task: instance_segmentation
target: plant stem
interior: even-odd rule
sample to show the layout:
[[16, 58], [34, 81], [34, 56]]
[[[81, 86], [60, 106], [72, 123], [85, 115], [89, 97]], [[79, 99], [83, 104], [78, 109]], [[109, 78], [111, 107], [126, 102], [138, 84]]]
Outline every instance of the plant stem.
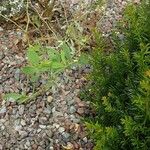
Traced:
[[21, 103], [25, 103], [30, 102], [30, 101], [35, 99], [37, 97], [45, 93], [46, 92], [53, 86], [54, 82], [55, 81], [51, 81], [51, 82], [46, 84], [45, 86], [41, 87], [41, 89], [33, 94], [29, 97], [26, 98], [21, 101]]
[[7, 20], [13, 23], [14, 24], [23, 31], [24, 31], [24, 29], [16, 23], [16, 22], [9, 18], [1, 14], [0, 15], [1, 16]]

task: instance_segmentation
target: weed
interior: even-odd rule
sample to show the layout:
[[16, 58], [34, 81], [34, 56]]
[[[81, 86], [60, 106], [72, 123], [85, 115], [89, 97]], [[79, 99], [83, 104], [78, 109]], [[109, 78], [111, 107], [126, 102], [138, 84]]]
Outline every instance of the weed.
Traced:
[[29, 81], [33, 83], [34, 86], [35, 82], [38, 82], [41, 77], [46, 74], [47, 76], [47, 83], [41, 86], [39, 91], [35, 92], [35, 94], [32, 90], [33, 94], [29, 96], [27, 95], [29, 94], [21, 93], [22, 94], [14, 93], [10, 93], [5, 95], [5, 99], [7, 99], [12, 98], [21, 103], [26, 102], [27, 102], [34, 99], [38, 96], [43, 94], [51, 88], [56, 85], [57, 85], [59, 75], [66, 69], [68, 69], [78, 64], [85, 63], [85, 60], [84, 60], [86, 56], [84, 55], [79, 58], [80, 57], [75, 57], [72, 52], [72, 51], [67, 43], [63, 42], [62, 41], [57, 49], [53, 48], [45, 48], [38, 44], [31, 46], [33, 45], [30, 45], [27, 51], [27, 59], [28, 61], [26, 66], [22, 68], [22, 72], [26, 75], [29, 80]]

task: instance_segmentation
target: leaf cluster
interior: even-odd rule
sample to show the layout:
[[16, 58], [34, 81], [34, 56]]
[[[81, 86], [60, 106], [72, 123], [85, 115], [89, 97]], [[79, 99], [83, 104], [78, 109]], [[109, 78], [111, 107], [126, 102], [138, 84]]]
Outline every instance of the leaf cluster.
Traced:
[[[61, 42], [59, 46], [57, 48], [47, 47], [42, 47], [40, 44], [30, 45], [28, 49], [27, 50], [27, 55], [26, 53], [27, 59], [27, 65], [22, 68], [22, 72], [27, 76], [30, 86], [32, 82], [33, 89], [32, 94], [33, 95], [28, 96], [28, 93], [9, 93], [5, 95], [5, 99], [9, 99], [11, 98], [18, 101], [19, 102], [25, 102], [29, 100], [34, 99], [41, 94], [45, 93], [48, 90], [53, 86], [57, 85], [59, 77], [59, 75], [67, 69], [71, 69], [73, 66], [80, 65], [87, 63], [87, 55], [85, 54], [81, 55], [81, 57], [76, 57], [72, 51], [73, 51], [69, 45], [65, 42]], [[40, 90], [35, 93], [34, 92], [34, 88], [36, 83], [40, 83], [38, 82], [43, 79], [44, 75], [45, 76], [47, 77], [46, 82], [42, 84], [39, 88]]]

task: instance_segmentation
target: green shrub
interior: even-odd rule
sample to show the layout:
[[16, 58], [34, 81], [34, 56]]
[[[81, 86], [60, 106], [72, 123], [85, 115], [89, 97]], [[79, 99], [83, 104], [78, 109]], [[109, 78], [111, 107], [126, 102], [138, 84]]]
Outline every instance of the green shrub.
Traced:
[[115, 50], [112, 50], [112, 52], [106, 53], [106, 42], [102, 46], [98, 45], [93, 52], [91, 63], [93, 67], [93, 70], [90, 76], [91, 82], [82, 94], [83, 98], [91, 101], [93, 107], [95, 112], [94, 116], [87, 118], [86, 124], [90, 134], [94, 141], [96, 145], [94, 150], [148, 150], [150, 146], [150, 19], [149, 21], [150, 13], [150, 1], [143, 1], [139, 6], [131, 5], [128, 6], [125, 12], [124, 18], [121, 24], [118, 29], [122, 31], [125, 37], [123, 43], [117, 36], [113, 35], [114, 40], [114, 44]]

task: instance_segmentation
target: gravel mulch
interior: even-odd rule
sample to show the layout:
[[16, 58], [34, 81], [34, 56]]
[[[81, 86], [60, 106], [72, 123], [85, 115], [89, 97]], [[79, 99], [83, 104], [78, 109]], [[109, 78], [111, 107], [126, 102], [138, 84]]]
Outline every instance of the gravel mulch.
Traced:
[[[1, 99], [0, 118], [0, 149], [8, 149], [12, 150], [23, 149], [36, 149], [40, 150], [51, 149], [62, 149], [63, 147], [77, 149], [82, 148], [91, 150], [93, 145], [87, 137], [84, 131], [84, 127], [81, 123], [81, 118], [87, 111], [87, 104], [83, 102], [77, 97], [79, 92], [80, 87], [84, 84], [85, 80], [81, 75], [79, 71], [72, 70], [67, 72], [62, 75], [60, 85], [59, 83], [59, 88], [53, 89], [53, 91], [47, 93], [43, 96], [37, 98], [36, 100], [24, 105], [23, 104], [19, 105], [13, 100], [5, 101]], [[1, 29], [0, 34], [0, 42], [1, 46], [0, 51], [1, 61], [0, 66], [1, 70], [0, 75], [0, 91], [1, 95], [6, 93], [13, 92], [19, 92], [25, 89], [26, 78], [21, 72], [20, 68], [25, 62], [24, 51], [19, 50], [16, 44], [15, 46], [15, 41], [20, 38], [20, 32], [12, 31], [6, 31]]]
[[102, 17], [99, 21], [98, 25], [101, 27], [102, 27], [102, 31], [104, 35], [105, 36], [107, 37], [111, 35], [111, 31], [116, 27], [117, 23], [117, 21], [121, 20], [122, 18], [123, 13], [122, 13], [124, 10], [126, 5], [130, 3], [139, 4], [140, 2], [140, 0], [107, 0], [107, 4], [106, 2], [104, 9], [105, 10]]
[[[17, 93], [26, 90], [26, 78], [21, 72], [21, 68], [26, 62], [25, 56], [25, 52], [18, 42], [21, 39], [22, 35], [20, 31], [12, 30], [5, 30], [0, 26], [0, 150], [59, 150], [63, 149], [78, 150], [92, 150], [93, 146], [92, 142], [88, 137], [85, 131], [85, 128], [82, 122], [82, 117], [89, 114], [88, 107], [89, 103], [81, 101], [78, 96], [80, 89], [86, 81], [82, 74], [89, 72], [89, 68], [87, 67], [78, 70], [74, 69], [67, 71], [60, 76], [59, 88], [56, 88], [42, 96], [31, 102], [27, 104], [18, 105], [13, 99], [6, 102], [2, 99], [2, 95], [6, 93], [13, 92]], [[105, 13], [100, 23], [105, 34], [109, 34], [111, 30], [115, 25], [116, 21], [122, 17], [121, 13], [123, 9], [127, 3], [127, 0], [108, 0]]]

